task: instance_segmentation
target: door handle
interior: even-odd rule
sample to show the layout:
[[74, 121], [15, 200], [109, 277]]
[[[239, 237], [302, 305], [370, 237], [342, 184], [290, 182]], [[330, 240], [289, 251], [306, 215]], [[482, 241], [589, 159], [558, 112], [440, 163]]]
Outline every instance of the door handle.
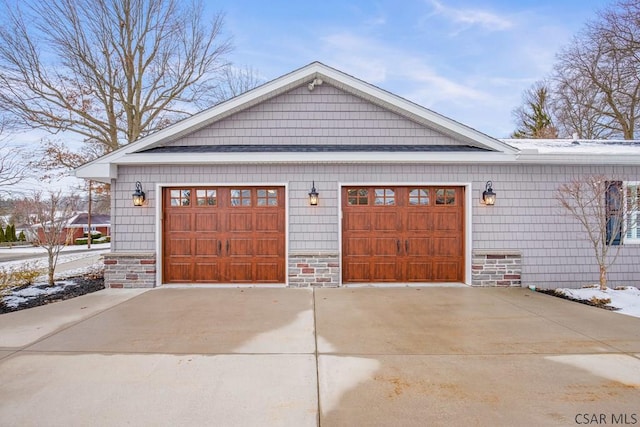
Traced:
[[218, 253], [218, 257], [221, 253], [222, 247], [222, 243], [219, 239], [217, 243], [218, 251], [217, 251]]
[[405, 240], [405, 252], [408, 253], [409, 249], [409, 244], [408, 240]]
[[397, 240], [397, 253], [399, 254], [401, 249], [401, 245], [400, 240]]
[[230, 247], [230, 243], [228, 239], [226, 242], [226, 246], [227, 256], [229, 253]]

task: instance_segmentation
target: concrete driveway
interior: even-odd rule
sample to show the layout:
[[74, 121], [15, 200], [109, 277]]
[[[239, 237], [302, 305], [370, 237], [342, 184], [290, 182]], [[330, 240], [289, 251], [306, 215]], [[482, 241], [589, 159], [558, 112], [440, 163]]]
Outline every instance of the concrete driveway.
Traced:
[[640, 320], [521, 289], [434, 288], [355, 288], [306, 290], [266, 288], [106, 290], [64, 302], [0, 316], [0, 426], [51, 425], [141, 425], [300, 426], [519, 425], [640, 424]]

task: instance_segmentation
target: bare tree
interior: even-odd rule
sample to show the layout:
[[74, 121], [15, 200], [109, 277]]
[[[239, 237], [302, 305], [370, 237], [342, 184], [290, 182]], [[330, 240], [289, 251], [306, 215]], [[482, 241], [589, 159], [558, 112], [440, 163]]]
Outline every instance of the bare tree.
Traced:
[[628, 230], [636, 226], [635, 220], [637, 216], [639, 199], [637, 194], [625, 194], [621, 181], [612, 181], [601, 175], [596, 175], [574, 180], [560, 186], [557, 192], [557, 198], [561, 206], [574, 218], [579, 222], [592, 248], [599, 267], [599, 283], [602, 290], [607, 288], [607, 274], [609, 267], [615, 263], [622, 247], [621, 240]]
[[34, 226], [35, 230], [35, 242], [46, 250], [48, 258], [48, 281], [49, 285], [54, 285], [54, 274], [60, 252], [67, 242], [69, 236], [65, 229], [72, 212], [71, 206], [62, 196], [60, 192], [50, 192], [46, 198], [43, 198], [42, 193], [37, 192], [30, 198], [25, 200], [26, 205], [25, 208], [30, 212], [26, 215], [35, 222]]
[[250, 67], [239, 68], [233, 66], [229, 66], [223, 70], [223, 75], [220, 83], [215, 89], [215, 98], [221, 101], [230, 99], [250, 90], [255, 88], [261, 84], [262, 80], [259, 76], [256, 70]]
[[516, 123], [517, 129], [512, 135], [513, 138], [521, 138], [550, 139], [558, 137], [558, 132], [553, 122], [552, 117], [550, 112], [549, 87], [547, 83], [543, 81], [538, 81], [523, 94], [523, 105], [515, 109], [513, 113]]
[[565, 137], [571, 137], [575, 135], [581, 139], [607, 139], [616, 136], [616, 127], [613, 118], [603, 116], [600, 112], [606, 110], [606, 102], [597, 89], [590, 82], [588, 78], [584, 78], [574, 71], [564, 69], [561, 73], [557, 72], [552, 78], [553, 83], [550, 104], [550, 110], [555, 118], [559, 135]]
[[5, 121], [0, 117], [0, 194], [6, 194], [10, 192], [11, 187], [18, 183], [27, 177], [29, 164], [24, 158], [22, 151], [19, 147], [9, 145], [6, 130]]
[[[560, 52], [554, 72], [554, 80], [559, 82], [558, 87], [564, 99], [562, 103], [565, 112], [574, 105], [585, 114], [586, 119], [596, 125], [596, 134], [608, 134], [628, 139], [633, 139], [640, 122], [640, 3], [636, 0], [621, 0], [601, 12], [599, 19], [587, 25], [584, 31], [572, 40], [570, 45]], [[566, 90], [569, 86], [573, 90]], [[593, 123], [593, 118], [598, 119]]]
[[7, 144], [0, 143], [0, 193], [8, 194], [13, 186], [26, 178], [28, 170], [28, 162], [24, 161], [24, 157], [20, 148], [12, 147]]
[[210, 96], [218, 82], [219, 74], [227, 65], [223, 57], [230, 49], [230, 42], [222, 37], [223, 18], [221, 14], [214, 15], [210, 23], [205, 23], [202, 4], [176, 0], [53, 0], [24, 3], [13, 0], [5, 0], [4, 17], [0, 30], [0, 101], [26, 128], [41, 128], [53, 133], [70, 132], [80, 136], [96, 155], [109, 152], [191, 114], [195, 106], [216, 103]]

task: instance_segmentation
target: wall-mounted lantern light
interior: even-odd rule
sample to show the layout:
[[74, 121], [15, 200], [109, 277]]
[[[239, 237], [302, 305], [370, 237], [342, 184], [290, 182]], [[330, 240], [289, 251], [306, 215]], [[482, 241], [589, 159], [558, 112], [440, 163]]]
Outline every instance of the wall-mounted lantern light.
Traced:
[[133, 194], [132, 193], [133, 202], [134, 206], [142, 206], [145, 200], [145, 194], [142, 190], [142, 188], [141, 184], [138, 180], [135, 185], [135, 190]]
[[314, 206], [318, 205], [319, 194], [316, 190], [315, 185], [315, 181], [313, 181], [312, 187], [310, 192], [308, 193], [309, 197], [309, 205]]
[[495, 203], [496, 197], [496, 193], [494, 193], [492, 187], [492, 183], [491, 181], [487, 181], [485, 189], [482, 194], [482, 203], [486, 205], [494, 205]]

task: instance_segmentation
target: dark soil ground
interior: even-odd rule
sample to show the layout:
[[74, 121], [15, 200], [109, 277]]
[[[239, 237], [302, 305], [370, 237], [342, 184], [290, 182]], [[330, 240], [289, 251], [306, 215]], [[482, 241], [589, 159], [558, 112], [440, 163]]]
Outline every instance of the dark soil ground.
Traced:
[[[68, 299], [94, 292], [104, 289], [104, 281], [103, 277], [89, 276], [85, 277], [77, 277], [65, 279], [65, 282], [73, 282], [73, 285], [68, 285], [63, 289], [56, 293], [47, 295], [42, 295], [31, 298], [15, 307], [9, 307], [4, 304], [0, 297], [0, 314], [8, 313]], [[22, 289], [29, 286], [44, 289], [50, 286], [43, 284], [41, 285], [27, 285], [17, 289]]]

